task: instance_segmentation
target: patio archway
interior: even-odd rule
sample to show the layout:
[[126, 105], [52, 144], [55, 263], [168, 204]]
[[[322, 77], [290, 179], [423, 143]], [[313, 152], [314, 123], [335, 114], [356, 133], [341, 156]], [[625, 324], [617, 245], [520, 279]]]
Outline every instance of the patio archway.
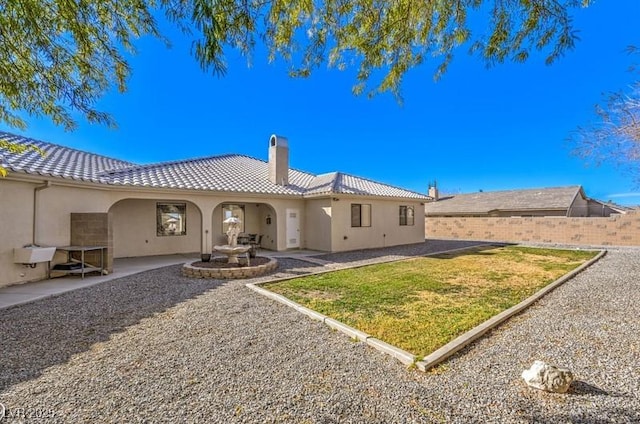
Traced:
[[216, 206], [212, 212], [211, 223], [212, 232], [211, 236], [211, 246], [218, 245], [227, 244], [226, 228], [223, 220], [231, 216], [237, 216], [242, 222], [241, 232], [245, 234], [253, 234], [260, 243], [261, 248], [272, 250], [277, 250], [277, 219], [275, 208], [268, 203], [239, 201], [235, 200], [231, 200], [220, 203]]

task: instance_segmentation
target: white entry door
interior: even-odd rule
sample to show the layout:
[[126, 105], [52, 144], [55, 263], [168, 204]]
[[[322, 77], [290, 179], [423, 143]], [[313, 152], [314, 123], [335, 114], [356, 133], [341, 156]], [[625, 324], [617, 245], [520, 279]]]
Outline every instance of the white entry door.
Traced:
[[286, 247], [289, 248], [300, 248], [300, 237], [299, 214], [299, 209], [292, 209], [286, 208], [286, 238], [287, 236]]

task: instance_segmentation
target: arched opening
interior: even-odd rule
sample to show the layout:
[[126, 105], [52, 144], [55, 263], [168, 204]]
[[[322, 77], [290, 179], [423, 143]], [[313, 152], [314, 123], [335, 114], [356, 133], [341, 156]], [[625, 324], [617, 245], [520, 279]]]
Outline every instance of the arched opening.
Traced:
[[113, 257], [117, 258], [190, 253], [199, 253], [201, 249], [202, 233], [202, 214], [199, 208], [194, 203], [184, 200], [142, 199], [129, 198], [121, 200], [112, 205], [110, 209], [113, 237]]
[[227, 244], [226, 227], [223, 221], [227, 218], [234, 216], [241, 220], [241, 233], [248, 236], [254, 236], [259, 243], [260, 248], [271, 250], [278, 250], [277, 239], [277, 226], [276, 211], [271, 205], [266, 203], [246, 202], [232, 200], [218, 204], [213, 210], [211, 224], [212, 231], [211, 238], [211, 246]]

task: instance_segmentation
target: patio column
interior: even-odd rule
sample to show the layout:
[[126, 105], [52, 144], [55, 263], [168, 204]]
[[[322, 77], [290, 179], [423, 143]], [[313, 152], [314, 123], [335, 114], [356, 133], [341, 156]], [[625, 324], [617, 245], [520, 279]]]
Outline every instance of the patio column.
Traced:
[[201, 239], [201, 253], [207, 253], [211, 254], [213, 250], [213, 244], [211, 226], [211, 215], [212, 211], [207, 211], [206, 213], [203, 209], [201, 216], [201, 232], [202, 230]]

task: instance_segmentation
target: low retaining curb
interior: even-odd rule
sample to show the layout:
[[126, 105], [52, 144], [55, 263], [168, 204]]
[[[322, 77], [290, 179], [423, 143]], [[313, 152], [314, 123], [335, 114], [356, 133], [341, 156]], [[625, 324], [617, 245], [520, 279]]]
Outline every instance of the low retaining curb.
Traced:
[[443, 361], [482, 336], [487, 332], [527, 308], [550, 292], [569, 280], [600, 259], [607, 253], [605, 249], [593, 258], [567, 274], [550, 284], [546, 286], [525, 300], [493, 317], [458, 337], [417, 362], [416, 365], [421, 371], [425, 371]]
[[211, 279], [242, 279], [253, 278], [275, 270], [278, 264], [276, 258], [270, 258], [268, 263], [256, 266], [250, 266], [234, 268], [211, 268], [195, 267], [188, 263], [184, 264], [182, 270], [182, 274], [187, 277]]
[[388, 344], [368, 334], [347, 325], [318, 312], [305, 307], [283, 296], [259, 287], [257, 284], [250, 283], [245, 286], [262, 295], [292, 308], [314, 320], [322, 322], [331, 328], [349, 336], [352, 339], [364, 342], [382, 352], [391, 355], [407, 366], [412, 365], [417, 359], [415, 355]]

